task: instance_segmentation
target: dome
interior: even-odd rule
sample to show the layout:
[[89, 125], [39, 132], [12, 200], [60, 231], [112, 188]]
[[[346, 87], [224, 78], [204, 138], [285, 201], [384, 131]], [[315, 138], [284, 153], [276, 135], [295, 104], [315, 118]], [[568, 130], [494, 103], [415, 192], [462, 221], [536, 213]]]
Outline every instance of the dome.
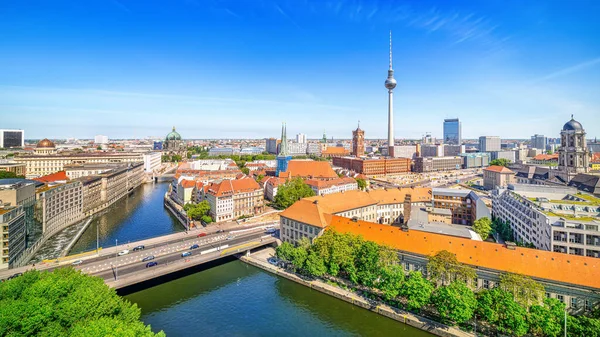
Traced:
[[390, 90], [395, 88], [397, 84], [396, 80], [393, 78], [387, 78], [385, 82], [385, 87]]
[[39, 144], [35, 147], [40, 148], [55, 148], [55, 144], [51, 141], [49, 139], [46, 138], [37, 143]]
[[571, 120], [565, 124], [564, 123], [563, 130], [564, 131], [579, 131], [583, 130], [582, 124], [572, 118], [574, 117], [572, 116]]
[[175, 127], [173, 127], [172, 132], [169, 133], [166, 137], [166, 139], [167, 141], [172, 140], [183, 140], [178, 132], [177, 133]]

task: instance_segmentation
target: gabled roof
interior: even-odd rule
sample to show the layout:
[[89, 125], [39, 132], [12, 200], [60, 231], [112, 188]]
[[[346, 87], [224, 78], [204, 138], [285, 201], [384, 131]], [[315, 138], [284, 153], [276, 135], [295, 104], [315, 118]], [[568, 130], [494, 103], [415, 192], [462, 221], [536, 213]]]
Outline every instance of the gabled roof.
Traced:
[[550, 154], [552, 155], [544, 154], [539, 154], [532, 158], [535, 160], [546, 160], [544, 161], [553, 160], [558, 160], [559, 158], [559, 154], [557, 153], [555, 154]]
[[309, 179], [304, 182], [310, 186], [315, 187], [319, 189], [328, 188], [333, 186], [351, 184], [357, 184], [356, 180], [352, 178], [348, 177], [341, 177], [343, 178], [338, 178], [329, 180], [325, 180]]
[[236, 194], [239, 193], [251, 192], [261, 188], [260, 187], [257, 182], [250, 178], [242, 178], [244, 179], [228, 180], [224, 180], [218, 183], [213, 183], [208, 185], [207, 193], [211, 194], [218, 197]]
[[486, 171], [500, 173], [514, 173], [513, 171], [503, 166], [495, 165], [485, 168], [484, 171]]
[[372, 241], [389, 246], [398, 250], [424, 256], [431, 256], [442, 250], [446, 250], [456, 255], [458, 261], [462, 263], [492, 270], [521, 274], [540, 280], [547, 280], [572, 284], [594, 288], [600, 288], [600, 259], [547, 251], [517, 247], [513, 250], [506, 248], [500, 244], [479, 241], [420, 231], [411, 231], [405, 232], [398, 228], [359, 220], [355, 222], [347, 218], [332, 215], [329, 228], [342, 233], [350, 233], [362, 236], [365, 240]]
[[180, 181], [180, 185], [184, 188], [186, 189], [189, 188], [194, 188], [196, 186], [196, 182], [193, 180], [186, 180], [184, 179]]
[[297, 177], [305, 178], [326, 179], [331, 179], [338, 178], [337, 174], [334, 171], [329, 163], [325, 161], [312, 161], [294, 160], [289, 161], [287, 170], [284, 172], [280, 172], [280, 177], [296, 178]]
[[323, 155], [346, 155], [350, 153], [346, 148], [342, 147], [328, 147], [323, 151], [320, 153]]
[[34, 180], [45, 183], [53, 182], [58, 181], [64, 181], [69, 180], [68, 176], [66, 175], [66, 171], [59, 171], [55, 173], [53, 173], [48, 175], [32, 179]]

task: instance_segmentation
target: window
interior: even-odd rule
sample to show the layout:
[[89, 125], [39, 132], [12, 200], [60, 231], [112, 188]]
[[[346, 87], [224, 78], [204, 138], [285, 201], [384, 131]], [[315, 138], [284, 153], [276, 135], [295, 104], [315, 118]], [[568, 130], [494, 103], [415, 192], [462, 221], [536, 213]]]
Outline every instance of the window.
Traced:
[[578, 301], [576, 297], [572, 297], [570, 303], [570, 307], [573, 308], [577, 308]]
[[485, 289], [489, 289], [489, 280], [485, 280], [484, 278], [483, 283], [483, 288]]
[[556, 297], [560, 302], [564, 303], [564, 296], [562, 295], [556, 295]]

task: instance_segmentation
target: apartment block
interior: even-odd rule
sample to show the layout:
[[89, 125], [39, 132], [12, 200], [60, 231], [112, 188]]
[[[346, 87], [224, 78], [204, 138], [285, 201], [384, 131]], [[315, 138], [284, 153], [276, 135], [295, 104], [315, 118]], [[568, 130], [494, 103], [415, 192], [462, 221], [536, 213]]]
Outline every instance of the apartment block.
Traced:
[[454, 157], [417, 157], [414, 161], [414, 171], [420, 173], [424, 172], [447, 171], [461, 169], [463, 160], [459, 155]]

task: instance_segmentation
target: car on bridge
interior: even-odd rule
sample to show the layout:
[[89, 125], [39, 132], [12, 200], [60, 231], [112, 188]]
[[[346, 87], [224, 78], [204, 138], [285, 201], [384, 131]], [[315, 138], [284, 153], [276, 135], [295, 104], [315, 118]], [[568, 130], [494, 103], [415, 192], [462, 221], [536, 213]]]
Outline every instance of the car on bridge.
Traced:
[[142, 259], [142, 262], [151, 261], [149, 260], [153, 260], [156, 258], [152, 255], [148, 256], [147, 256]]
[[207, 235], [207, 233], [201, 233], [196, 236], [198, 237], [203, 237]]
[[145, 248], [145, 246], [144, 245], [140, 245], [135, 247], [134, 246], [133, 251], [137, 251], [144, 250]]
[[181, 257], [187, 257], [192, 255], [192, 252], [183, 252], [181, 255]]
[[197, 244], [192, 245], [189, 249], [190, 249], [190, 250], [199, 248], [199, 245]]
[[128, 254], [130, 251], [126, 249], [127, 250], [123, 250], [118, 253], [118, 256], [122, 256]]
[[77, 260], [71, 263], [73, 264], [71, 265], [76, 266], [81, 264], [84, 262], [81, 260]]
[[158, 265], [158, 262], [154, 261], [150, 262], [149, 261], [146, 265], [146, 268], [152, 267]]

